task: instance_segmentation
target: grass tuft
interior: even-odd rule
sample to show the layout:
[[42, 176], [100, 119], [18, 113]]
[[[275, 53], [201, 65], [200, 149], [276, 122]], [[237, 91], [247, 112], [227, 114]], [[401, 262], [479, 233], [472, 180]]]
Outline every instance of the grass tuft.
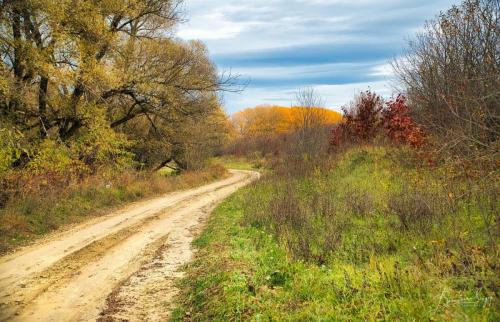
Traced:
[[445, 169], [432, 168], [424, 169], [414, 167], [407, 160], [400, 162], [396, 148], [364, 147], [350, 149], [327, 167], [302, 176], [268, 174], [259, 182], [238, 192], [217, 208], [205, 231], [196, 243], [199, 250], [195, 261], [187, 268], [187, 277], [181, 280], [179, 306], [173, 317], [173, 321], [224, 321], [228, 320], [283, 321], [401, 320], [405, 321], [450, 320], [497, 321], [500, 317], [499, 308], [498, 219], [496, 194], [481, 188], [473, 189], [464, 182], [444, 176]]

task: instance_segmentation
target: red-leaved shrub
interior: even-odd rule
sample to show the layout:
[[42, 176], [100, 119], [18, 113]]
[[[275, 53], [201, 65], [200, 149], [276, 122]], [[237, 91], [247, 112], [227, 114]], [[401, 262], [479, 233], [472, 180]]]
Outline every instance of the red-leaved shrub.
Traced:
[[334, 147], [339, 147], [348, 141], [355, 143], [370, 142], [376, 135], [380, 128], [381, 116], [381, 112], [383, 109], [383, 102], [380, 96], [370, 91], [360, 93], [350, 105], [342, 108], [344, 115], [344, 122], [336, 126], [333, 130], [330, 140], [330, 144]]
[[402, 95], [398, 95], [396, 99], [392, 99], [384, 104], [381, 97], [370, 91], [366, 91], [361, 93], [350, 106], [343, 108], [344, 116], [344, 122], [340, 123], [332, 130], [330, 138], [330, 144], [332, 148], [337, 148], [348, 143], [364, 143], [369, 142], [380, 134], [384, 135], [392, 141], [401, 144], [405, 144], [415, 147], [419, 147], [423, 145], [424, 141], [424, 135], [422, 130], [413, 120], [410, 115], [410, 108], [408, 107], [406, 97]]
[[362, 92], [354, 102], [351, 107], [343, 108], [345, 123], [346, 128], [349, 130], [349, 134], [351, 138], [362, 142], [370, 141], [375, 137], [379, 128], [381, 113], [383, 106], [381, 97], [370, 91]]
[[399, 95], [396, 99], [391, 100], [386, 103], [386, 107], [382, 112], [382, 125], [388, 138], [395, 142], [403, 144], [407, 144], [413, 147], [419, 147], [423, 145], [424, 139], [424, 135], [421, 129], [412, 119], [410, 115], [410, 109], [407, 104], [407, 98], [403, 95]]

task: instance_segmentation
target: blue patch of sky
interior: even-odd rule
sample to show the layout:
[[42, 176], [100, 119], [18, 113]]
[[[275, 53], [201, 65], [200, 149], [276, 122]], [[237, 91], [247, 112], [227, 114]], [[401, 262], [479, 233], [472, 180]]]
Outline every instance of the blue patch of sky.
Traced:
[[221, 71], [230, 71], [251, 82], [243, 93], [225, 95], [224, 104], [229, 114], [247, 107], [264, 104], [293, 105], [294, 92], [303, 87], [311, 87], [324, 97], [328, 106], [337, 109], [348, 102], [358, 91], [372, 89], [387, 97], [394, 94], [396, 83], [390, 67], [390, 62], [401, 54], [406, 44], [423, 26], [426, 20], [431, 19], [444, 10], [460, 2], [448, 0], [228, 0], [186, 0], [185, 7], [187, 22], [179, 27], [178, 36], [185, 39], [198, 39], [205, 42], [213, 60]]

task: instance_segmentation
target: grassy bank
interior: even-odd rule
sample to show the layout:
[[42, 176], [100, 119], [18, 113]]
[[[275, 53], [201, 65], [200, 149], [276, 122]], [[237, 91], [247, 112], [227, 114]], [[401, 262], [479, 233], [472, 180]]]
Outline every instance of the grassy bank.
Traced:
[[211, 159], [211, 164], [218, 165], [222, 166], [228, 169], [243, 170], [247, 170], [262, 171], [265, 163], [265, 159], [257, 157], [251, 158], [246, 157], [226, 156], [216, 157]]
[[129, 172], [123, 173], [106, 180], [99, 177], [93, 177], [78, 185], [37, 192], [19, 199], [11, 200], [4, 208], [0, 209], [0, 254], [32, 241], [64, 225], [78, 223], [92, 216], [98, 216], [108, 212], [111, 208], [144, 198], [156, 196], [168, 192], [195, 187], [227, 176], [227, 171], [221, 166], [213, 165], [202, 170], [167, 176], [159, 174]]
[[331, 162], [330, 168], [316, 170], [305, 176], [289, 175], [280, 171], [237, 193], [217, 208], [205, 231], [196, 243], [199, 250], [196, 260], [188, 267], [187, 276], [181, 283], [182, 293], [173, 320], [214, 321], [240, 320], [273, 321], [411, 320], [455, 320], [494, 321], [499, 319], [499, 282], [498, 243], [499, 239], [497, 187], [493, 182], [488, 189], [471, 186], [460, 180], [451, 179], [446, 169], [418, 167], [406, 152], [394, 149], [368, 147], [353, 149]]

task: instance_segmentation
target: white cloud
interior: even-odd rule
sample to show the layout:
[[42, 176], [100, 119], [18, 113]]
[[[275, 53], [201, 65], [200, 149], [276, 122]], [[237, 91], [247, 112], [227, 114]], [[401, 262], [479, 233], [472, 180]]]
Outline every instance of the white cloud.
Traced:
[[245, 25], [236, 23], [229, 20], [220, 12], [217, 12], [196, 17], [198, 20], [196, 24], [189, 24], [178, 31], [178, 36], [185, 39], [217, 40], [224, 39], [230, 39], [235, 37], [245, 29]]
[[[396, 94], [390, 85], [385, 81], [379, 81], [375, 82], [367, 82], [337, 85], [314, 85], [314, 84], [307, 86], [314, 89], [318, 95], [322, 97], [325, 102], [326, 107], [340, 111], [341, 107], [349, 103], [354, 97], [362, 91], [371, 90], [385, 98], [389, 98]], [[300, 88], [270, 88], [264, 87], [262, 88], [250, 88], [241, 93], [235, 94], [226, 94], [224, 99], [226, 103], [230, 101], [230, 105], [226, 104], [227, 108], [227, 112], [231, 114], [244, 108], [267, 104], [285, 106], [290, 106], [294, 104], [295, 93]]]
[[[236, 65], [226, 64], [235, 72], [258, 80], [240, 95], [227, 93], [225, 100], [229, 113], [247, 107], [265, 103], [287, 105], [293, 100], [294, 92], [298, 87], [313, 86], [320, 92], [331, 107], [339, 108], [350, 101], [355, 93], [370, 88], [385, 96], [391, 96], [390, 82], [394, 80], [389, 55], [373, 57], [374, 45], [394, 49], [393, 57], [398, 55], [397, 48], [402, 48], [407, 38], [413, 36], [416, 30], [420, 30], [425, 20], [432, 18], [441, 10], [448, 8], [461, 0], [255, 0], [186, 0], [186, 11], [189, 22], [180, 26], [178, 35], [185, 39], [199, 39], [205, 42], [214, 57], [224, 57], [228, 62], [237, 61]], [[242, 60], [232, 60], [227, 57], [258, 57], [250, 55], [261, 52], [277, 52], [277, 48], [320, 48], [324, 45], [341, 49], [359, 46], [363, 52], [372, 55], [358, 55], [358, 60], [353, 59], [341, 64], [347, 55], [336, 61], [334, 56], [325, 61], [313, 55], [295, 64], [288, 59], [287, 63], [279, 66], [281, 56], [266, 55], [273, 61], [246, 62], [238, 65]], [[352, 84], [332, 85], [350, 81]], [[273, 85], [268, 87], [262, 85], [269, 82]], [[369, 79], [375, 82], [360, 82]], [[304, 81], [299, 85], [301, 77]], [[334, 51], [337, 56], [340, 51]]]
[[373, 67], [371, 75], [373, 76], [392, 77], [394, 76], [394, 72], [391, 63], [385, 63], [387, 64], [378, 65]]

